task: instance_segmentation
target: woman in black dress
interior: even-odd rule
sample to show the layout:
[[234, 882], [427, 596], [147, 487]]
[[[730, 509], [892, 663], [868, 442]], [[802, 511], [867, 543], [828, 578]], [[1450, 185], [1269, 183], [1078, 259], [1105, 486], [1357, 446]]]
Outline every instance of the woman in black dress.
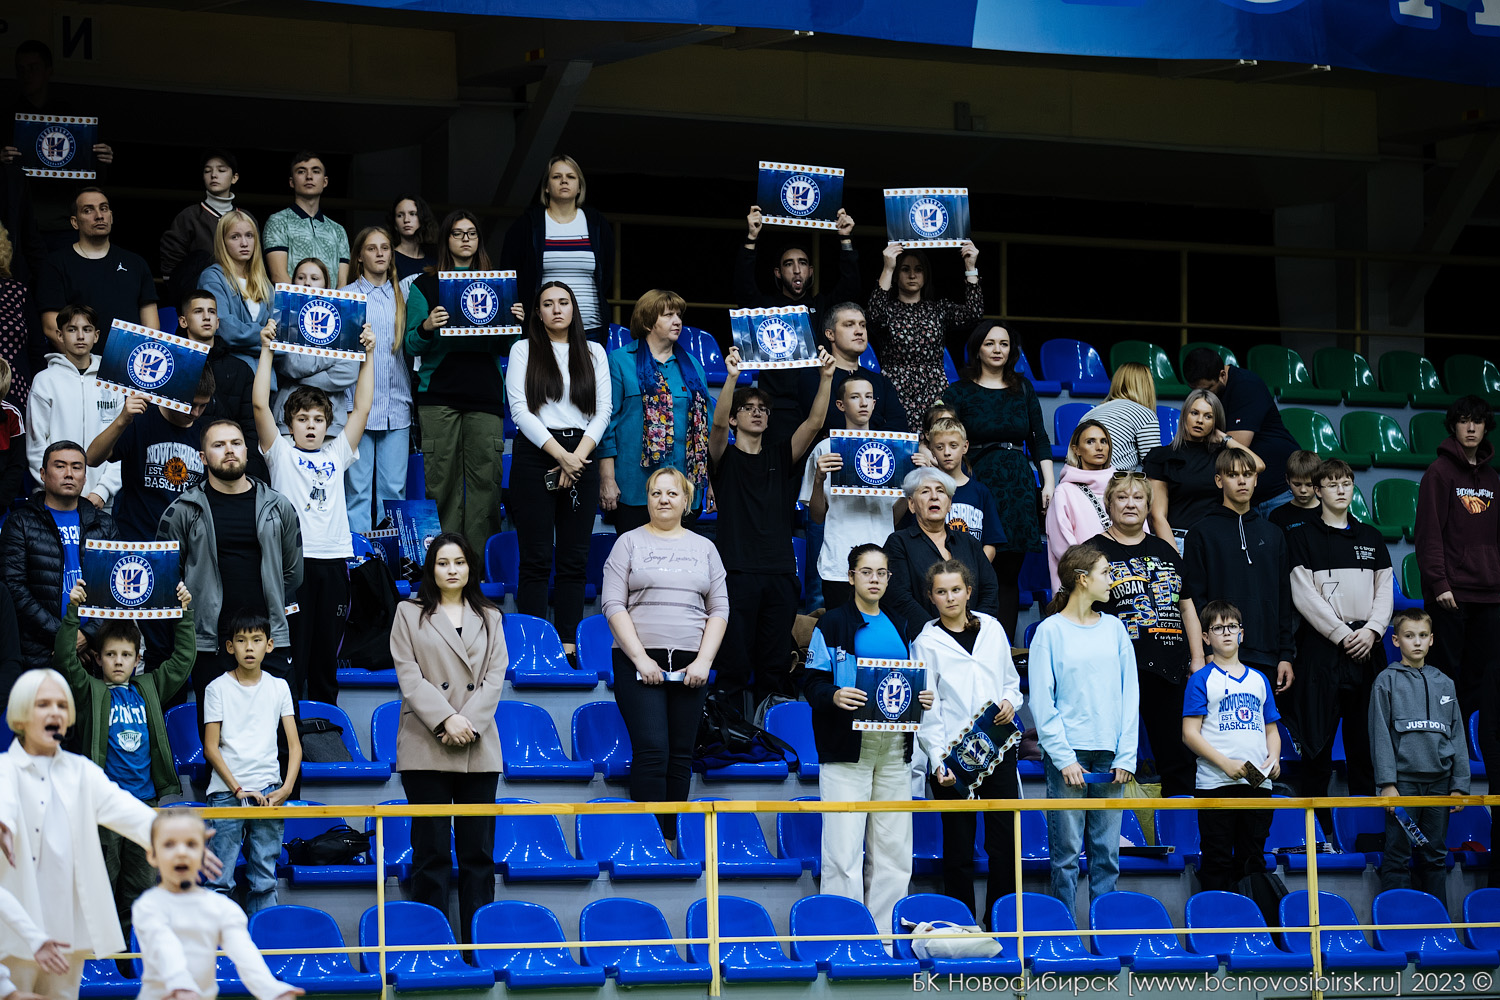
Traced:
[[[945, 390], [941, 401], [952, 407], [967, 430], [970, 449], [967, 457], [975, 475], [993, 494], [1007, 540], [997, 546], [994, 565], [999, 583], [999, 620], [1009, 634], [1015, 634], [1019, 600], [1018, 574], [1026, 552], [1042, 552], [1042, 514], [1051, 501], [1054, 483], [1050, 441], [1044, 425], [1039, 401], [1029, 381], [1015, 370], [1022, 349], [1018, 338], [997, 322], [988, 319], [977, 325], [966, 346], [968, 365], [962, 370], [962, 379]], [[1039, 467], [1041, 480], [1040, 492], [1031, 465]]]
[[[1189, 394], [1183, 404], [1177, 433], [1172, 442], [1153, 449], [1143, 459], [1143, 468], [1152, 485], [1151, 526], [1156, 537], [1174, 541], [1180, 553], [1186, 533], [1208, 512], [1222, 504], [1222, 491], [1216, 480], [1215, 464], [1220, 451], [1227, 446], [1249, 450], [1226, 433], [1227, 423], [1223, 406], [1217, 395], [1207, 389], [1198, 389]], [[1250, 451], [1257, 472], [1263, 471], [1264, 463]]]

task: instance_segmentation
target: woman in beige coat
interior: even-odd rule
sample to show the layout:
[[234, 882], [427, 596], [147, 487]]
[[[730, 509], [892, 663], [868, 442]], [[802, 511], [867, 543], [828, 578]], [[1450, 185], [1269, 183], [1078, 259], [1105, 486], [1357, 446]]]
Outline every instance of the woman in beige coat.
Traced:
[[[495, 717], [508, 662], [501, 613], [480, 591], [477, 556], [461, 534], [444, 532], [430, 543], [417, 596], [398, 606], [391, 634], [391, 647], [403, 700], [397, 739], [397, 766], [409, 802], [413, 804], [493, 804], [502, 762]], [[468, 942], [473, 912], [494, 899], [494, 817], [458, 817], [451, 821], [459, 868], [460, 940]], [[411, 833], [413, 860], [409, 897], [447, 912], [450, 869], [450, 821], [447, 817], [414, 818]]]

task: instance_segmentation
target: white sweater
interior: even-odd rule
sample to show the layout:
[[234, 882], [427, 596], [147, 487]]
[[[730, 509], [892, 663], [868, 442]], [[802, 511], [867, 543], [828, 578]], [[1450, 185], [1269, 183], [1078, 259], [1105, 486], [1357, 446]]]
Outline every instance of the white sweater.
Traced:
[[[63, 353], [47, 354], [48, 366], [35, 377], [27, 403], [26, 424], [27, 459], [32, 478], [39, 485], [41, 463], [46, 447], [56, 441], [71, 440], [87, 448], [100, 431], [119, 415], [125, 399], [125, 394], [96, 386], [101, 357], [92, 355], [89, 368], [81, 373]], [[95, 492], [108, 504], [121, 487], [121, 473], [118, 461], [87, 469], [84, 496]]]
[[177, 990], [196, 991], [202, 1000], [213, 1000], [218, 989], [215, 973], [216, 950], [220, 948], [227, 954], [248, 991], [259, 1000], [272, 1000], [294, 988], [275, 979], [248, 933], [246, 914], [226, 896], [200, 887], [178, 894], [157, 886], [140, 896], [132, 908], [132, 920], [143, 954], [142, 987], [138, 1000], [161, 1000]]
[[940, 620], [930, 621], [911, 644], [910, 658], [923, 661], [928, 674], [928, 689], [935, 691], [934, 707], [924, 713], [918, 737], [933, 771], [942, 766], [950, 745], [987, 702], [1009, 701], [1018, 712], [1024, 702], [1018, 674], [1012, 659], [1010, 641], [1001, 623], [987, 614], [972, 612], [981, 624], [973, 654], [968, 653], [942, 626]]

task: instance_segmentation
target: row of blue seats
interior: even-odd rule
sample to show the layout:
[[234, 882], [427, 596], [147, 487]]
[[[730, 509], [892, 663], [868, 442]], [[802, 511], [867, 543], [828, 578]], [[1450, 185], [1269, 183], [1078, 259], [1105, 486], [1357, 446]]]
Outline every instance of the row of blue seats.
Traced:
[[[1002, 953], [992, 958], [918, 958], [910, 940], [897, 940], [890, 956], [873, 936], [882, 932], [861, 902], [838, 896], [808, 896], [791, 905], [787, 922], [792, 936], [850, 936], [844, 939], [790, 942], [790, 956], [774, 941], [721, 944], [720, 970], [725, 982], [812, 982], [821, 973], [831, 981], [883, 979], [910, 980], [924, 970], [943, 975], [1016, 976], [1028, 967], [1034, 974], [1085, 975], [1132, 973], [1216, 973], [1222, 963], [1231, 973], [1312, 970], [1311, 933], [1274, 931], [1250, 899], [1218, 890], [1197, 894], [1186, 904], [1186, 949], [1159, 899], [1141, 893], [1115, 891], [1092, 901], [1090, 930], [1127, 932], [1091, 936], [1092, 948], [1085, 944], [1070, 913], [1052, 896], [1026, 892], [1020, 897], [1025, 936], [1018, 952], [1016, 939], [999, 939]], [[639, 899], [615, 898], [592, 901], [579, 914], [580, 962], [573, 959], [557, 917], [544, 906], [516, 899], [489, 903], [474, 914], [471, 930], [475, 944], [543, 944], [539, 947], [476, 950], [476, 967], [464, 962], [445, 915], [427, 904], [395, 900], [384, 905], [385, 944], [425, 949], [360, 954], [358, 971], [345, 954], [346, 943], [330, 915], [302, 906], [275, 906], [250, 917], [249, 931], [260, 949], [324, 947], [337, 950], [315, 955], [267, 955], [267, 962], [276, 977], [313, 993], [361, 993], [378, 991], [382, 966], [395, 991], [486, 989], [498, 982], [510, 988], [600, 987], [609, 976], [622, 986], [710, 983], [712, 972], [707, 944], [688, 944], [686, 961], [675, 945], [660, 943], [676, 936], [660, 909]], [[1375, 945], [1359, 930], [1321, 931], [1320, 948], [1324, 969], [1357, 971], [1491, 968], [1500, 965], [1500, 927], [1466, 928], [1404, 929], [1387, 925], [1449, 922], [1441, 901], [1418, 891], [1398, 888], [1377, 895], [1372, 908]], [[907, 924], [942, 921], [968, 925], [973, 917], [962, 904], [946, 896], [924, 893], [905, 896], [894, 908], [891, 934], [908, 933]], [[724, 937], [773, 937], [777, 934], [769, 912], [753, 899], [719, 896], [719, 934]], [[112, 962], [88, 962], [81, 996], [130, 997], [141, 983], [122, 978]], [[1500, 889], [1478, 889], [1464, 903], [1464, 923], [1500, 921]], [[1318, 893], [1320, 923], [1332, 925], [1358, 924], [1349, 902], [1332, 892]], [[1281, 926], [1307, 925], [1310, 917], [1307, 891], [1286, 895], [1278, 909]], [[1016, 931], [1016, 896], [993, 901], [990, 924], [996, 934]], [[708, 900], [699, 898], [686, 910], [684, 937], [708, 936]], [[369, 907], [359, 921], [359, 947], [379, 948], [380, 907]], [[231, 962], [221, 956], [217, 971], [221, 995], [246, 994]], [[632, 945], [590, 943], [623, 940], [646, 942]]]

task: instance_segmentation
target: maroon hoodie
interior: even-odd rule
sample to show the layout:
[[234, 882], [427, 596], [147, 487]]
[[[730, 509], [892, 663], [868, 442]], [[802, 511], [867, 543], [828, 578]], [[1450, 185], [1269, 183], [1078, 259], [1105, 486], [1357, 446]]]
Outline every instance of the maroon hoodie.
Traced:
[[1489, 463], [1495, 451], [1489, 441], [1482, 441], [1476, 452], [1477, 465], [1470, 465], [1454, 438], [1450, 437], [1440, 443], [1437, 458], [1421, 479], [1415, 528], [1415, 545], [1425, 599], [1431, 600], [1450, 590], [1457, 602], [1500, 603], [1500, 501], [1500, 474]]

